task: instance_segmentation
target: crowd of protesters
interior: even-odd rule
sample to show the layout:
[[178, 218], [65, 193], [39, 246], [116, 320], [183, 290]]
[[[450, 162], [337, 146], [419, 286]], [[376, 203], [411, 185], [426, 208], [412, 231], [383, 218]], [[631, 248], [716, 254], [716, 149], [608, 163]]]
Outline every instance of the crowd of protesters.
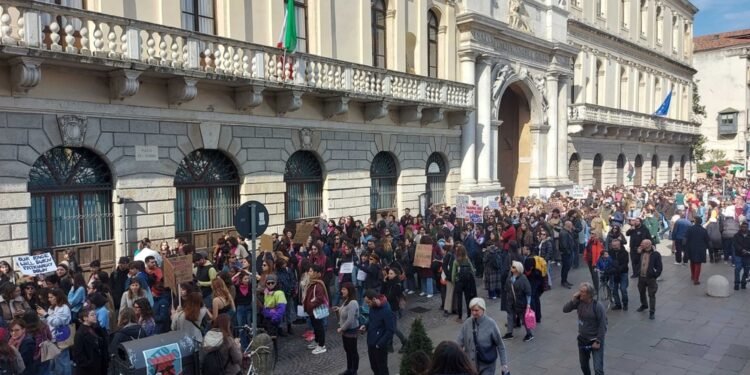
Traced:
[[[359, 368], [358, 337], [365, 334], [370, 366], [375, 375], [388, 374], [388, 354], [394, 351], [394, 336], [399, 339], [401, 351], [408, 342], [398, 322], [409, 298], [416, 294], [429, 300], [439, 294], [439, 310], [461, 323], [457, 346], [445, 342], [435, 349], [452, 356], [469, 355], [450, 366], [466, 366], [468, 373], [494, 373], [497, 361], [508, 372], [508, 360], [502, 340], [514, 339], [514, 328], [525, 328], [524, 342], [533, 341], [535, 324], [524, 318], [530, 309], [537, 324], [542, 321], [541, 296], [552, 288], [572, 288], [567, 278], [571, 268], [588, 267], [593, 286], [582, 289], [583, 296], [595, 294], [604, 274], [615, 295], [615, 310], [628, 310], [628, 278], [637, 278], [642, 310], [648, 309], [653, 320], [657, 275], [653, 247], [669, 235], [677, 264], [691, 263], [692, 283], [699, 284], [701, 262], [733, 262], [735, 289], [745, 289], [750, 269], [750, 235], [747, 230], [750, 190], [738, 179], [727, 183], [716, 180], [676, 181], [662, 186], [616, 187], [590, 192], [585, 199], [575, 199], [559, 191], [546, 199], [498, 197], [498, 210], [485, 209], [481, 223], [466, 222], [450, 206], [431, 207], [425, 215], [412, 216], [408, 208], [399, 219], [387, 212], [365, 222], [348, 216], [329, 221], [322, 213], [309, 236], [301, 242], [292, 228], [272, 236], [273, 245], [251, 257], [244, 239], [229, 234], [218, 240], [211, 251], [198, 251], [184, 239], [154, 245], [147, 239], [140, 241], [132, 257], [120, 257], [113, 272], [104, 272], [98, 259], [90, 263], [86, 278], [74, 252], [67, 252], [54, 274], [18, 278], [9, 263], [0, 262], [0, 366], [12, 364], [16, 374], [106, 373], [119, 344], [171, 331], [182, 331], [204, 347], [216, 351], [224, 361], [220, 372], [235, 375], [241, 370], [242, 354], [252, 338], [244, 327], [254, 320], [283, 345], [306, 345], [312, 356], [327, 353], [327, 326], [335, 316], [347, 361], [346, 374], [356, 374]], [[180, 284], [179, 292], [165, 288], [163, 269], [165, 258], [192, 255], [194, 282]], [[496, 322], [485, 315], [485, 298], [499, 301], [508, 318], [502, 336]], [[431, 246], [430, 267], [414, 266], [417, 244]], [[293, 334], [293, 323], [306, 328], [301, 333], [308, 344], [282, 338]], [[259, 316], [253, 316], [253, 300], [257, 300]], [[252, 277], [257, 281], [257, 290], [252, 290]], [[447, 365], [439, 359], [431, 366]]]

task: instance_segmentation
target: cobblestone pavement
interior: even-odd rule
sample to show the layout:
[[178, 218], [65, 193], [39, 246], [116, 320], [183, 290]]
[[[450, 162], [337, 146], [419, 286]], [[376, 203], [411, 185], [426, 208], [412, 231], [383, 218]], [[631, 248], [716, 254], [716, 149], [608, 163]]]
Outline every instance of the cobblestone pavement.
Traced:
[[[634, 310], [640, 305], [637, 288], [632, 278], [629, 288], [630, 311], [608, 311], [608, 330], [605, 343], [605, 369], [607, 374], [657, 374], [661, 375], [700, 374], [750, 374], [750, 290], [732, 291], [730, 298], [714, 298], [706, 296], [706, 279], [715, 274], [724, 275], [732, 284], [734, 268], [724, 263], [702, 265], [701, 285], [695, 286], [691, 284], [689, 267], [675, 265], [667, 244], [659, 244], [659, 250], [664, 256], [664, 270], [656, 297], [656, 321], [649, 320], [647, 312], [639, 313]], [[562, 314], [562, 307], [575, 291], [559, 287], [559, 281], [553, 285], [553, 289], [542, 296], [542, 321], [537, 328], [534, 341], [522, 343], [523, 331], [517, 328], [515, 339], [506, 342], [512, 374], [580, 374], [576, 343], [576, 313]], [[294, 326], [294, 336], [282, 338], [279, 343], [279, 359], [274, 374], [339, 374], [346, 369], [345, 357], [340, 338], [335, 331], [337, 320], [331, 317], [327, 333], [327, 354], [312, 355], [300, 335], [304, 326]], [[455, 340], [460, 325], [454, 321], [455, 315], [445, 319], [437, 309], [440, 303], [439, 294], [431, 299], [411, 295], [406, 313], [399, 323], [401, 330], [407, 335], [413, 318], [421, 315], [434, 345], [443, 340]], [[500, 311], [499, 300], [488, 300], [488, 314], [496, 320], [504, 333], [505, 312]], [[371, 374], [364, 335], [358, 341], [360, 357], [360, 374]], [[588, 270], [582, 267], [571, 271], [569, 280], [575, 284], [591, 280]], [[389, 355], [390, 374], [397, 374], [401, 356], [395, 353]], [[396, 351], [401, 347], [398, 339], [394, 338]], [[480, 296], [487, 297], [484, 289], [480, 287]], [[552, 273], [559, 278], [559, 266]]]

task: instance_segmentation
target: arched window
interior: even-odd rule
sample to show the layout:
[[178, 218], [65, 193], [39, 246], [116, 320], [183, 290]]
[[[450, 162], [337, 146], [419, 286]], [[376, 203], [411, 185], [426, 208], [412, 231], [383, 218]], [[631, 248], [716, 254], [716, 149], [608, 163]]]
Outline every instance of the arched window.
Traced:
[[439, 21], [434, 11], [429, 10], [427, 16], [428, 20], [427, 29], [427, 42], [428, 76], [436, 78], [438, 77], [438, 33]]
[[596, 154], [593, 161], [593, 188], [596, 190], [600, 190], [602, 187], [602, 176], [603, 158], [601, 154]]
[[658, 184], [658, 175], [659, 159], [658, 157], [655, 153], [652, 157], [651, 164], [651, 177], [654, 183], [654, 184]]
[[683, 155], [681, 156], [680, 165], [679, 177], [681, 180], [685, 179], [685, 168], [687, 161], [687, 159], [685, 155]]
[[83, 148], [56, 147], [41, 155], [33, 165], [29, 174], [28, 190], [31, 194], [31, 205], [29, 209], [29, 240], [31, 250], [45, 250], [52, 248], [57, 252], [74, 248], [79, 255], [79, 261], [89, 260], [101, 259], [104, 267], [114, 264], [113, 222], [112, 205], [112, 180], [110, 170], [103, 160], [91, 151]]
[[372, 161], [370, 172], [371, 182], [371, 191], [370, 195], [371, 207], [371, 213], [373, 217], [380, 212], [387, 212], [395, 214], [396, 208], [396, 188], [398, 176], [398, 168], [395, 159], [391, 153], [387, 152], [379, 152]]
[[322, 212], [322, 201], [323, 171], [320, 163], [315, 154], [309, 151], [298, 151], [291, 155], [286, 164], [284, 178], [286, 185], [285, 206], [286, 220], [291, 221], [309, 218], [316, 217]]
[[633, 182], [634, 186], [641, 186], [642, 184], [642, 175], [643, 159], [641, 155], [640, 154], [636, 156], [635, 161], [634, 175]]
[[668, 171], [667, 182], [672, 182], [673, 178], [674, 159], [673, 155], [670, 155], [668, 159]]
[[372, 48], [373, 66], [377, 67], [386, 68], [386, 10], [387, 8], [385, 0], [372, 0], [371, 7], [371, 18]]
[[239, 204], [239, 188], [240, 182], [238, 173], [234, 163], [224, 154], [219, 150], [199, 149], [188, 154], [180, 163], [176, 172], [174, 183], [176, 189], [175, 210], [175, 231], [177, 236], [185, 238], [193, 243], [197, 249], [205, 249], [214, 244], [216, 238], [223, 235], [225, 230], [232, 227], [234, 215]]
[[624, 170], [626, 162], [626, 159], [624, 154], [619, 154], [618, 156], [617, 163], [617, 167], [616, 182], [617, 186], [624, 185]]
[[580, 158], [577, 153], [573, 153], [570, 157], [569, 161], [568, 170], [569, 177], [571, 181], [575, 184], [579, 183]]
[[427, 187], [428, 203], [439, 205], [446, 203], [445, 185], [447, 173], [446, 164], [442, 156], [438, 153], [432, 153], [429, 157], [426, 164]]

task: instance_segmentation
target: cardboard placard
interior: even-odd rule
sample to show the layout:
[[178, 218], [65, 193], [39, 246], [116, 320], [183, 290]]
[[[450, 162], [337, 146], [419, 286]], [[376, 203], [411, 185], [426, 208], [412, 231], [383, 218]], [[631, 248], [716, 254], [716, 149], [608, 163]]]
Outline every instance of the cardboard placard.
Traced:
[[459, 218], [467, 218], [467, 207], [469, 204], [469, 196], [465, 195], [457, 195], [456, 198], [456, 217]]
[[583, 186], [579, 185], [574, 185], [572, 190], [570, 191], [569, 192], [570, 197], [576, 199], [586, 199], [588, 195], [588, 191]]
[[21, 256], [15, 257], [16, 269], [19, 272], [24, 275], [29, 275], [33, 276], [50, 272], [55, 272], [57, 268], [55, 262], [50, 253], [44, 253], [37, 255]]
[[295, 244], [301, 244], [305, 243], [312, 232], [314, 228], [314, 224], [310, 223], [297, 223], [296, 228], [295, 234], [293, 240]]
[[262, 250], [266, 250], [270, 251], [273, 250], [273, 239], [270, 235], [264, 234], [263, 233], [260, 237], [259, 249]]
[[432, 261], [432, 245], [426, 244], [420, 244], [416, 246], [416, 247], [413, 265], [416, 267], [426, 268], [430, 268]]
[[176, 293], [178, 284], [189, 282], [193, 281], [193, 262], [192, 255], [186, 255], [184, 256], [170, 257], [164, 258], [163, 267], [164, 283], [165, 287], [169, 287], [172, 291]]
[[481, 205], [474, 204], [470, 204], [472, 205], [467, 206], [467, 218], [469, 218], [471, 222], [476, 223], [483, 223], [483, 209]]

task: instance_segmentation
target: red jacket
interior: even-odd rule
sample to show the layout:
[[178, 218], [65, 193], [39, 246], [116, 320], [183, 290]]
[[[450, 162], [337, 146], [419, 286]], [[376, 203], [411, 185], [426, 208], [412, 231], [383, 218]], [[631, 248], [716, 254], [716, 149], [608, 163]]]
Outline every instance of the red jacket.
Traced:
[[516, 230], [514, 226], [510, 225], [507, 229], [503, 231], [501, 235], [501, 239], [503, 243], [503, 250], [508, 251], [510, 248], [510, 241], [515, 241], [516, 239]]
[[324, 303], [328, 304], [327, 290], [324, 284], [321, 280], [315, 280], [311, 282], [306, 291], [306, 294], [303, 302], [304, 310], [308, 315], [312, 316], [314, 309]]

